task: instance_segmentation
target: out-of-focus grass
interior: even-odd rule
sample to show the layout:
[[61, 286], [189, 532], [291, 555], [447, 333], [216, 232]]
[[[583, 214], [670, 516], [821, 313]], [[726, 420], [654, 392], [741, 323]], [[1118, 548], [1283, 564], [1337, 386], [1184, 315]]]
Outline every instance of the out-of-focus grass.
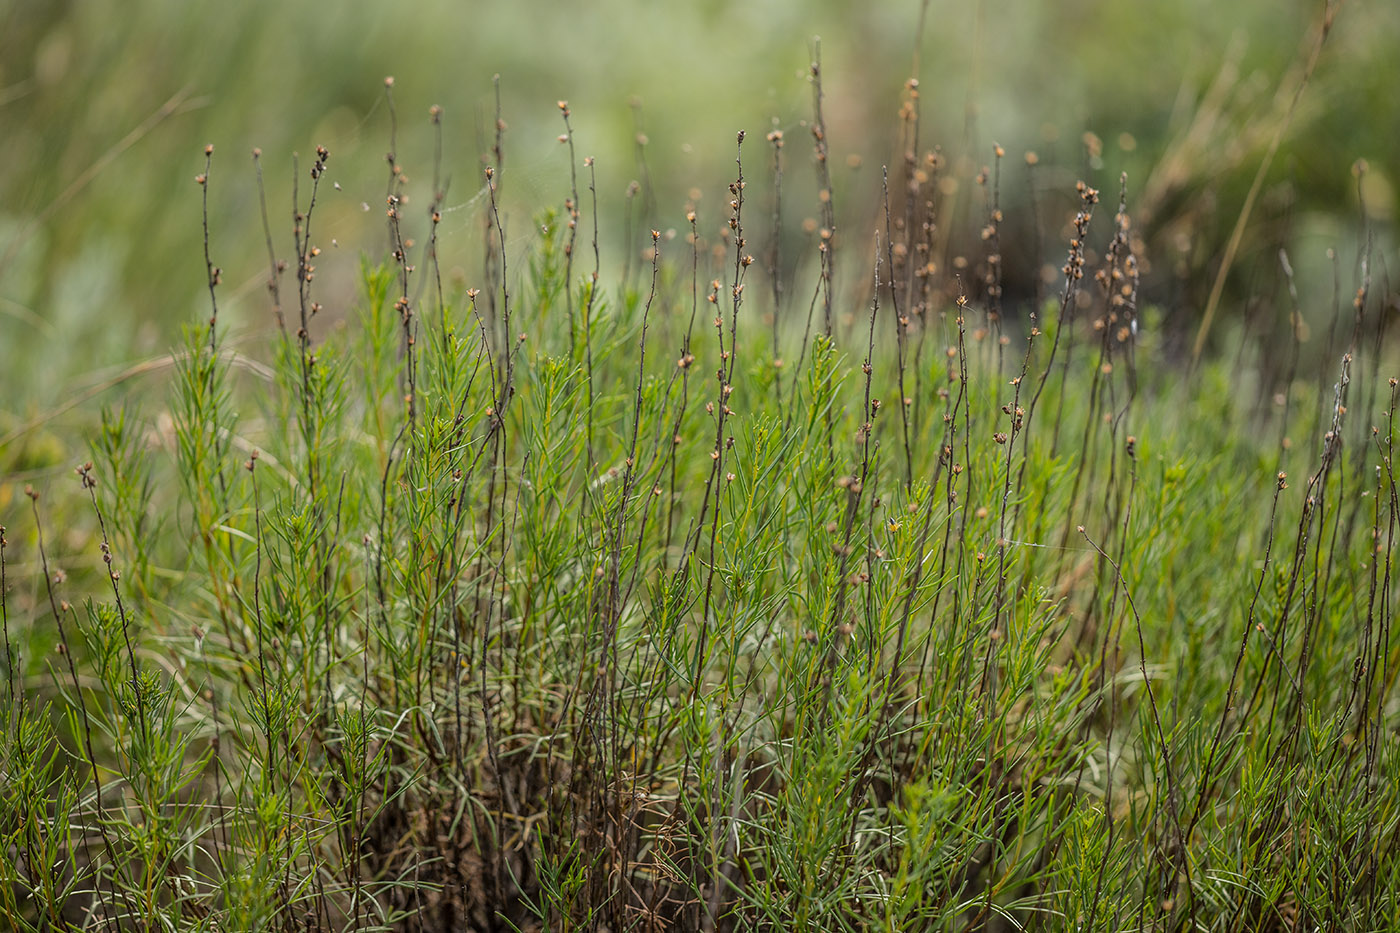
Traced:
[[[499, 73], [508, 131], [504, 194], [517, 235], [524, 235], [529, 205], [563, 200], [552, 101], [571, 99], [582, 155], [597, 155], [598, 199], [618, 218], [631, 180], [651, 180], [649, 226], [677, 227], [693, 189], [715, 200], [727, 175], [727, 145], [735, 129], [766, 130], [774, 119], [791, 134], [792, 185], [810, 184], [805, 69], [817, 34], [826, 58], [828, 124], [837, 186], [874, 183], [880, 162], [896, 158], [890, 130], [899, 88], [910, 72], [920, 5], [799, 2], [648, 4], [606, 0], [581, 11], [556, 3], [420, 3], [408, 9], [377, 3], [251, 2], [221, 6], [154, 0], [10, 4], [0, 15], [0, 122], [5, 140], [0, 179], [0, 342], [7, 350], [0, 392], [12, 417], [48, 411], [99, 368], [163, 350], [200, 305], [202, 266], [192, 179], [205, 141], [221, 151], [210, 194], [219, 232], [212, 247], [233, 294], [228, 315], [242, 327], [266, 327], [257, 201], [247, 151], [263, 147], [275, 234], [287, 234], [291, 154], [327, 145], [339, 191], [324, 207], [346, 263], [380, 247], [382, 184], [374, 164], [389, 135], [379, 81], [390, 73], [399, 79], [402, 161], [411, 173], [428, 172], [427, 106], [445, 107], [446, 170], [452, 178], [443, 257], [471, 279], [480, 225], [479, 165], [492, 125], [492, 75]], [[1214, 135], [1188, 157], [1186, 177], [1152, 213], [1177, 262], [1195, 269], [1210, 263], [1233, 222], [1265, 138], [1238, 127], [1269, 127], [1273, 95], [1300, 56], [1317, 4], [1252, 2], [1216, 7], [1199, 0], [1141, 10], [1098, 0], [1071, 3], [927, 4], [919, 64], [926, 130], [951, 155], [983, 152], [993, 139], [1065, 168], [1046, 187], [1086, 174], [1108, 185], [1125, 168], [1140, 185], [1191, 124], [1206, 88], [1234, 61]], [[1382, 218], [1393, 212], [1393, 127], [1400, 124], [1389, 55], [1400, 20], [1395, 6], [1370, 2], [1344, 10], [1291, 134], [1307, 146], [1285, 145], [1261, 209], [1257, 252], [1269, 261], [1298, 216], [1334, 238], [1350, 225], [1355, 199], [1345, 168], [1356, 157], [1370, 158], [1368, 207]], [[607, 264], [623, 262], [619, 229], [604, 231]], [[1013, 214], [1027, 187], [1018, 180], [1003, 195]], [[1097, 155], [1085, 151], [1085, 130], [1103, 144]], [[1331, 280], [1324, 263], [1305, 283]], [[333, 312], [350, 302], [346, 294], [329, 296]], [[644, 171], [635, 139], [647, 137]]]

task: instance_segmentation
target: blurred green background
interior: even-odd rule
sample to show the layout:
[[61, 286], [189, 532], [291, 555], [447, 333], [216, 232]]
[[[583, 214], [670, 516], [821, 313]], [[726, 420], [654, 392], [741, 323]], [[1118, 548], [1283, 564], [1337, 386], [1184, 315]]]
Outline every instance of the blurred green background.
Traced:
[[[528, 245], [534, 213], [563, 203], [569, 178], [556, 99], [570, 100], [580, 157], [596, 155], [605, 270], [618, 268], [649, 226], [683, 227], [686, 202], [698, 193], [702, 218], [720, 224], [736, 129], [750, 130], [747, 172], [766, 203], [766, 130], [784, 128], [792, 196], [785, 216], [794, 229], [813, 213], [807, 74], [815, 35], [821, 37], [838, 217], [870, 214], [880, 163], [895, 160], [900, 96], [918, 44], [924, 144], [938, 144], [962, 171], [985, 160], [994, 140], [1008, 149], [1003, 198], [1010, 220], [1008, 263], [1019, 254], [1029, 277], [1064, 248], [1047, 237], [1040, 257], [1015, 224], [1028, 214], [1024, 150], [1037, 150], [1049, 235], [1058, 231], [1055, 196], [1086, 174], [1111, 200], [1124, 170], [1156, 276], [1149, 297], [1183, 325], [1195, 319], [1222, 248], [1314, 41], [1323, 4], [1293, 0], [1128, 4], [1103, 0], [929, 2], [921, 44], [916, 42], [920, 3], [781, 0], [670, 2], [515, 3], [258, 0], [220, 5], [170, 0], [9, 0], [0, 11], [0, 440], [32, 445], [31, 425], [166, 349], [182, 324], [207, 318], [198, 187], [205, 143], [216, 146], [210, 191], [213, 261], [223, 268], [222, 313], [235, 335], [264, 332], [273, 325], [265, 292], [266, 264], [250, 150], [261, 146], [278, 255], [290, 258], [291, 154], [330, 147], [330, 173], [317, 224], [323, 255], [317, 293], [334, 319], [354, 299], [344, 269], [384, 249], [383, 199], [389, 131], [382, 79], [393, 74], [399, 121], [398, 154], [423, 205], [433, 165], [429, 105], [444, 107], [444, 173], [451, 178], [443, 229], [445, 263], [458, 282], [478, 284], [482, 211], [480, 169], [494, 122], [492, 76], [498, 74], [507, 129], [503, 187], [511, 242]], [[1344, 4], [1260, 196], [1241, 255], [1231, 300], [1277, 292], [1277, 247], [1290, 247], [1307, 302], [1331, 303], [1327, 248], [1336, 246], [1348, 282], [1360, 234], [1358, 187], [1371, 214], [1378, 268], [1393, 262], [1400, 120], [1400, 3], [1359, 0]], [[646, 178], [650, 194], [634, 202], [634, 244], [623, 244], [630, 181]], [[1360, 186], [1350, 169], [1357, 158], [1370, 164]]]

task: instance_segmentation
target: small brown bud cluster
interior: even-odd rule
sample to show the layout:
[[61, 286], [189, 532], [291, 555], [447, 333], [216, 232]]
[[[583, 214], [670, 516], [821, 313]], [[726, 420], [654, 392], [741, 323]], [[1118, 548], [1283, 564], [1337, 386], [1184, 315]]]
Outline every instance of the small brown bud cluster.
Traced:
[[731, 215], [728, 221], [728, 229], [734, 232], [737, 238], [735, 243], [740, 250], [746, 246], [746, 240], [742, 235], [741, 228], [741, 219], [743, 199], [742, 193], [746, 185], [743, 181], [742, 177], [735, 182], [730, 183], [729, 188], [731, 195], [729, 206], [731, 210]]
[[[1002, 255], [1000, 251], [1000, 228], [1004, 219], [1003, 213], [997, 205], [994, 191], [992, 208], [989, 212], [987, 221], [980, 233], [981, 239], [988, 245], [982, 268], [982, 280], [987, 298], [989, 319], [995, 321], [1000, 317], [1000, 300], [1002, 296]], [[985, 186], [991, 176], [991, 168], [983, 166], [976, 179], [979, 185]], [[1000, 161], [1006, 154], [1002, 146], [994, 144], [993, 148], [999, 179]]]
[[[1013, 433], [1020, 431], [1023, 426], [1025, 415], [1025, 409], [1020, 406], [1013, 407], [1010, 402], [1000, 407], [1004, 415], [1012, 416]], [[1010, 384], [1016, 386], [1019, 382], [1019, 377]]]
[[863, 486], [861, 482], [857, 477], [850, 475], [844, 475], [837, 478], [835, 482], [836, 486], [853, 494], [859, 494], [862, 490]]
[[1085, 240], [1092, 215], [1093, 206], [1098, 203], [1098, 192], [1081, 181], [1075, 186], [1081, 200], [1081, 207], [1074, 219], [1074, 234], [1070, 241], [1069, 255], [1066, 263], [1061, 270], [1068, 281], [1072, 282], [1082, 278], [1085, 261]]
[[1136, 337], [1137, 294], [1140, 282], [1140, 271], [1130, 235], [1131, 223], [1126, 208], [1126, 177], [1124, 175], [1118, 212], [1115, 216], [1114, 237], [1108, 248], [1103, 267], [1095, 275], [1095, 281], [1105, 299], [1105, 313], [1094, 321], [1096, 331], [1103, 332], [1105, 350], [1111, 353], [1115, 344], [1126, 344]]
[[318, 145], [316, 149], [316, 159], [310, 171], [312, 180], [319, 180], [324, 173], [327, 161], [329, 157], [329, 153], [326, 147]]

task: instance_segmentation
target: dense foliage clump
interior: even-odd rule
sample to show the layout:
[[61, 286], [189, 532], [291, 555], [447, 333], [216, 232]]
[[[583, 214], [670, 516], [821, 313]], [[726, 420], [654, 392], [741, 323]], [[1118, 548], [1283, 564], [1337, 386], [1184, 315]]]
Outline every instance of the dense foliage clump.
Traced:
[[[1326, 311], [1285, 306], [1231, 357], [1187, 365], [1140, 290], [1142, 246], [1130, 222], [1126, 179], [1109, 207], [1083, 182], [1064, 218], [1063, 261], [1045, 296], [1004, 295], [1002, 149], [963, 183], [979, 246], [960, 255], [942, 154], [912, 151], [890, 168], [867, 229], [836, 225], [817, 66], [813, 65], [815, 212], [805, 239], [784, 238], [784, 134], [739, 139], [723, 207], [690, 204], [676, 229], [654, 230], [615, 284], [600, 261], [591, 160], [575, 160], [570, 107], [560, 102], [570, 173], [527, 237], [511, 235], [500, 205], [502, 120], [476, 194], [482, 266], [454, 277], [437, 262], [446, 187], [440, 163], [420, 204], [390, 148], [383, 258], [363, 260], [352, 312], [320, 306], [327, 149], [303, 167], [287, 256], [269, 231], [270, 327], [251, 338], [226, 335], [206, 200], [203, 246], [212, 312], [188, 333], [159, 396], [107, 412], [71, 487], [37, 482], [5, 508], [0, 911], [18, 929], [696, 929], [1381, 929], [1400, 911], [1394, 550], [1396, 364], [1363, 253], [1353, 300]], [[1305, 320], [1325, 342], [1320, 371], [1299, 363]], [[217, 182], [211, 146], [198, 179], [203, 195]], [[909, 106], [902, 133], [917, 141], [917, 106]]]

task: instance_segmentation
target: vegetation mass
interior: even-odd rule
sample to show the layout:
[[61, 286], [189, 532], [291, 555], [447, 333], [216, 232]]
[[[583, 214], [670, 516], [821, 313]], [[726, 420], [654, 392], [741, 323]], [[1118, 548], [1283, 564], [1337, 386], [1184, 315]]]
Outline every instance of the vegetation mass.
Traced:
[[[1400, 639], [1394, 634], [1397, 364], [1385, 332], [1396, 298], [1364, 247], [1329, 309], [1300, 305], [1287, 252], [1278, 254], [1276, 307], [1197, 332], [1173, 333], [1141, 289], [1150, 259], [1131, 219], [1129, 178], [1031, 200], [1028, 226], [1056, 264], [1014, 270], [1033, 293], [1009, 295], [1002, 182], [1043, 170], [992, 146], [968, 175], [920, 138], [919, 82], [905, 85], [897, 150], [863, 205], [835, 203], [819, 60], [804, 137], [739, 132], [724, 200], [695, 199], [675, 228], [649, 230], [629, 213], [638, 248], [619, 272], [603, 263], [593, 159], [576, 157], [572, 109], [558, 103], [569, 172], [521, 237], [499, 200], [511, 177], [502, 116], [472, 193], [481, 261], [469, 276], [446, 274], [437, 257], [449, 184], [442, 169], [442, 109], [430, 110], [431, 179], [410, 183], [400, 160], [392, 78], [382, 251], [364, 255], [350, 312], [321, 307], [322, 213], [335, 154], [322, 147], [299, 165], [291, 218], [263, 200], [271, 326], [256, 335], [229, 336], [209, 193], [234, 167], [208, 146], [198, 177], [209, 316], [186, 330], [158, 399], [107, 408], [70, 485], [31, 485], [3, 510], [4, 703], [0, 710], [0, 913], [14, 930], [1198, 930], [1390, 929], [1400, 915]], [[794, 222], [793, 189], [812, 193], [811, 223]]]

